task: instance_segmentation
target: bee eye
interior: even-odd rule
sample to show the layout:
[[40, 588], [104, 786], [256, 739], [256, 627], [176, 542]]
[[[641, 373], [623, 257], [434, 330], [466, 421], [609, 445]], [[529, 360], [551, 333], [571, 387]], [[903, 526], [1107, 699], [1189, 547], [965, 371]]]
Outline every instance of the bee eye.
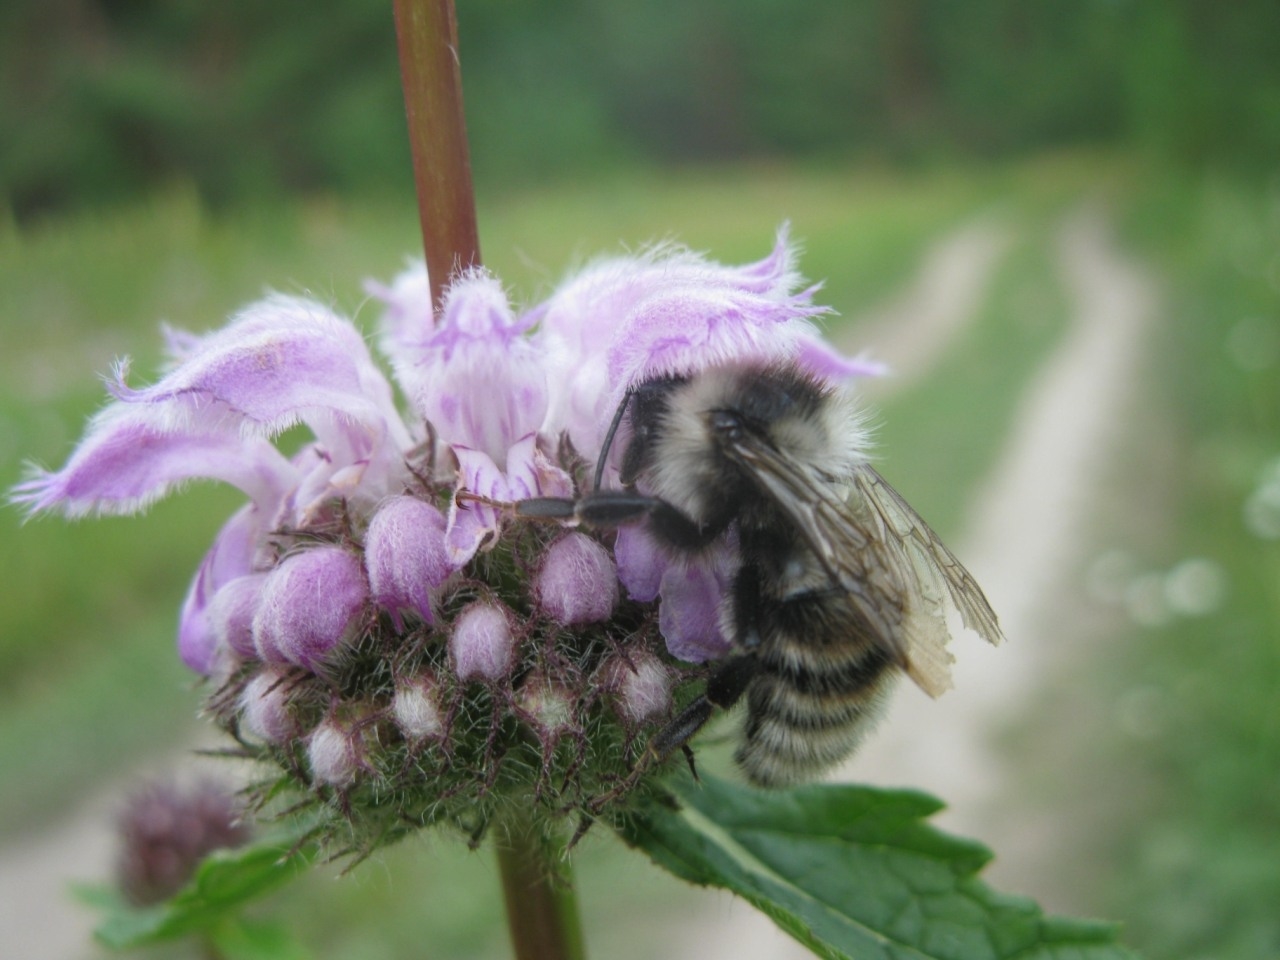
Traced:
[[721, 439], [734, 440], [741, 436], [743, 429], [743, 424], [739, 415], [731, 411], [723, 410], [716, 410], [711, 412], [709, 419], [709, 423], [712, 429]]

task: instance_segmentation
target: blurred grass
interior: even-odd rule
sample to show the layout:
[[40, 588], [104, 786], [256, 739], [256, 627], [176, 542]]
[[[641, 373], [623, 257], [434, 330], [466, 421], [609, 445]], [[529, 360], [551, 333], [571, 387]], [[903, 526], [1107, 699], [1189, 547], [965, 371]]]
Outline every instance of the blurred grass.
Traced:
[[1163, 172], [1143, 183], [1126, 206], [1125, 237], [1158, 268], [1168, 290], [1156, 354], [1158, 377], [1152, 388], [1175, 424], [1176, 461], [1181, 467], [1171, 524], [1150, 561], [1165, 570], [1188, 558], [1206, 558], [1222, 572], [1223, 603], [1201, 616], [1173, 616], [1139, 633], [1125, 648], [1109, 684], [1130, 703], [1115, 752], [1116, 767], [1147, 786], [1142, 804], [1116, 823], [1113, 871], [1100, 893], [1123, 911], [1136, 942], [1148, 944], [1152, 956], [1258, 959], [1280, 956], [1280, 587], [1280, 498], [1272, 491], [1269, 537], [1249, 511], [1269, 469], [1280, 474], [1280, 182]]
[[[1123, 626], [1130, 639], [1107, 662], [1106, 673], [1081, 678], [1111, 704], [1140, 689], [1157, 720], [1131, 729], [1123, 724], [1090, 757], [1109, 756], [1115, 768], [1091, 770], [1132, 792], [1106, 825], [1106, 866], [1087, 865], [1096, 911], [1128, 921], [1130, 941], [1157, 956], [1273, 957], [1280, 954], [1276, 922], [1280, 722], [1277, 546], [1250, 536], [1239, 517], [1264, 465], [1280, 454], [1276, 366], [1241, 367], [1232, 338], [1276, 326], [1280, 209], [1276, 190], [1246, 182], [1187, 178], [1097, 157], [1065, 156], [1004, 168], [897, 173], [835, 168], [753, 168], [661, 174], [480, 198], [484, 257], [522, 303], [543, 295], [575, 261], [671, 236], [729, 263], [760, 257], [783, 219], [805, 246], [800, 266], [847, 322], [902, 287], [936, 235], [978, 214], [1002, 216], [1015, 237], [976, 318], [931, 376], [880, 405], [879, 451], [885, 474], [944, 535], [954, 535], [971, 491], [999, 451], [1020, 394], [1062, 331], [1067, 307], [1050, 249], [1058, 216], [1074, 201], [1105, 188], [1133, 244], [1160, 266], [1171, 295], [1152, 349], [1152, 407], [1176, 437], [1176, 516], [1153, 536], [1152, 563], [1204, 555], [1223, 565], [1230, 586], [1226, 604], [1216, 613], [1151, 629]], [[119, 354], [133, 351], [140, 380], [155, 368], [158, 319], [205, 330], [269, 286], [313, 293], [372, 326], [360, 280], [394, 275], [417, 242], [415, 211], [408, 205], [315, 201], [207, 215], [181, 191], [111, 213], [46, 224], [30, 234], [0, 233], [0, 328], [6, 343], [0, 389], [0, 484], [13, 483], [23, 458], [59, 465], [101, 395], [91, 377]], [[0, 531], [11, 548], [0, 556], [0, 835], [19, 833], [61, 813], [104, 778], [127, 771], [134, 760], [187, 741], [200, 697], [177, 662], [171, 634], [187, 579], [237, 497], [226, 490], [196, 487], [138, 519], [20, 525], [16, 511], [0, 513]], [[411, 840], [336, 884], [321, 870], [280, 901], [321, 957], [378, 959], [429, 950], [443, 956], [502, 956], [506, 949], [493, 866], [456, 843]], [[599, 957], [653, 956], [653, 940], [708, 906], [709, 895], [681, 888], [607, 840], [588, 836], [578, 865], [590, 945]], [[661, 925], [645, 907], [661, 901]]]

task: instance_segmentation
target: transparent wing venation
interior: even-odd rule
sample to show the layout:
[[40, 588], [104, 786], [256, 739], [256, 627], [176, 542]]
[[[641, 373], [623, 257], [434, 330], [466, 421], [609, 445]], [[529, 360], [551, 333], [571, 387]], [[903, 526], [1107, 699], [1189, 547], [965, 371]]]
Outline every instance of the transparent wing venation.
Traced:
[[869, 464], [857, 467], [842, 483], [788, 460], [766, 446], [750, 443], [738, 447], [736, 453], [762, 490], [787, 514], [829, 576], [848, 596], [873, 632], [875, 641], [928, 695], [936, 697], [952, 686], [947, 610], [956, 607], [964, 625], [995, 645], [1003, 639], [996, 616], [977, 582], [913, 508]]

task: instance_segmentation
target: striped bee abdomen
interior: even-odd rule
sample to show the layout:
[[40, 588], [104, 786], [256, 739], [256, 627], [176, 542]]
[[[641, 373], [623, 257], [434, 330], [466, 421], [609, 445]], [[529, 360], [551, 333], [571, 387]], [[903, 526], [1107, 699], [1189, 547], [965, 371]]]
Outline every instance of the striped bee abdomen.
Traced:
[[846, 643], [826, 643], [818, 646], [795, 639], [777, 638], [758, 652], [758, 669], [747, 692], [747, 713], [743, 741], [735, 757], [748, 778], [757, 785], [778, 787], [811, 778], [849, 756], [880, 714], [890, 681], [896, 673], [880, 647], [854, 639]]

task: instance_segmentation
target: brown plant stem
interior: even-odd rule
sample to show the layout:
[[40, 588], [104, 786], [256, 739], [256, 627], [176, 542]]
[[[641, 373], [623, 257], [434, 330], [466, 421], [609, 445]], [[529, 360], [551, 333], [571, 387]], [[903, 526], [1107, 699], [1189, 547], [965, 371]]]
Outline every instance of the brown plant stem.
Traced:
[[501, 872], [509, 929], [513, 944], [516, 960], [584, 960], [585, 954], [576, 898], [572, 885], [568, 859], [561, 856], [562, 848], [552, 848], [544, 838], [535, 835], [522, 824], [517, 824], [498, 843], [498, 859]]
[[456, 273], [481, 263], [474, 194], [463, 110], [456, 13], [453, 0], [393, 0], [403, 88], [427, 270], [432, 304], [438, 305], [443, 291]]
[[[403, 89], [431, 300], [438, 307], [442, 293], [455, 274], [481, 263], [475, 204], [463, 110], [456, 13], [453, 0], [393, 0]], [[567, 857], [523, 822], [512, 823], [497, 846], [509, 927], [517, 960], [585, 960], [581, 928]]]

